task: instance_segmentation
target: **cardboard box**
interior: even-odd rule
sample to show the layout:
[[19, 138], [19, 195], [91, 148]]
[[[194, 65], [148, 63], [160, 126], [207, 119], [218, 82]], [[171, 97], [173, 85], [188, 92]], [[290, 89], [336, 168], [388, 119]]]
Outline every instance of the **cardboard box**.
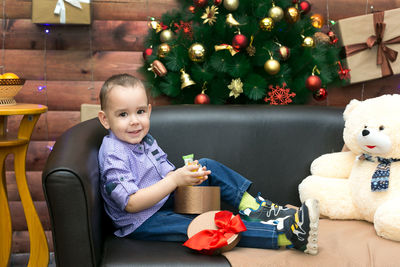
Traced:
[[32, 0], [32, 22], [40, 24], [80, 24], [87, 25], [91, 24], [91, 15], [90, 0]]
[[[395, 51], [400, 51], [400, 8], [382, 12], [378, 12], [366, 15], [339, 20], [334, 26], [334, 31], [339, 39], [339, 45], [344, 46], [346, 51], [346, 64], [351, 76], [350, 83], [356, 83], [375, 79], [400, 73], [400, 59], [395, 57]], [[382, 58], [378, 56], [378, 52], [384, 45], [387, 48], [392, 49], [391, 54], [395, 58], [392, 63], [383, 53]], [[374, 20], [378, 22], [383, 20], [384, 29], [381, 43], [379, 36], [375, 36], [377, 28]], [[378, 57], [382, 61], [382, 65], [378, 64]], [[375, 38], [376, 42], [373, 42]]]

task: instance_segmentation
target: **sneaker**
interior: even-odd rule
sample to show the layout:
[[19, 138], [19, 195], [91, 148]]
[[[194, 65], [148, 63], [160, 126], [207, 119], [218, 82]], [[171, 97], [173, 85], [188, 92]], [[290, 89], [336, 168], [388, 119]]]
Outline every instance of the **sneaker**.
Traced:
[[303, 204], [294, 216], [289, 216], [283, 219], [280, 219], [280, 222], [277, 227], [278, 231], [283, 230], [288, 238], [292, 243], [294, 248], [302, 251], [306, 253], [314, 255], [318, 253], [318, 235], [319, 213], [319, 205], [317, 200], [313, 199], [307, 199]]
[[296, 213], [296, 209], [289, 208], [280, 206], [270, 201], [263, 198], [259, 195], [254, 199], [260, 204], [257, 210], [249, 208], [239, 211], [239, 213], [244, 220], [249, 221], [256, 221], [268, 224], [274, 222], [278, 219], [293, 215]]

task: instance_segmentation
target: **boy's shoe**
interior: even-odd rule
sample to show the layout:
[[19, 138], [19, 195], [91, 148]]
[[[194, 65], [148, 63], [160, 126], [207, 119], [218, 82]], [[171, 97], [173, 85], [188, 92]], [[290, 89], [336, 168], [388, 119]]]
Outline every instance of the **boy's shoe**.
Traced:
[[279, 230], [283, 230], [287, 237], [292, 243], [295, 248], [304, 252], [310, 254], [314, 255], [318, 253], [318, 235], [319, 213], [319, 204], [317, 200], [313, 199], [307, 199], [303, 204], [294, 216], [289, 216], [283, 219], [280, 219], [277, 228]]
[[251, 221], [258, 221], [264, 223], [270, 223], [280, 218], [284, 218], [288, 216], [296, 214], [296, 209], [289, 208], [280, 206], [270, 201], [263, 198], [259, 194], [255, 199], [260, 205], [257, 210], [249, 208], [239, 211], [239, 213], [244, 220]]

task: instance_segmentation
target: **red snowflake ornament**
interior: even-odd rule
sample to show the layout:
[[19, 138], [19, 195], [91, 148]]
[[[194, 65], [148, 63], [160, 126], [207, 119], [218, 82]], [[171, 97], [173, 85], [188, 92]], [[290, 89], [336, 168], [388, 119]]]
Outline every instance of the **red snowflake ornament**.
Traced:
[[290, 92], [290, 88], [286, 88], [286, 82], [285, 84], [284, 82], [282, 87], [278, 86], [277, 85], [275, 89], [272, 85], [268, 86], [271, 91], [272, 92], [268, 92], [268, 97], [264, 97], [264, 101], [268, 103], [268, 100], [270, 103], [268, 104], [273, 105], [286, 105], [292, 102], [292, 98], [296, 96], [296, 94], [292, 92]]
[[192, 23], [190, 22], [186, 22], [180, 21], [180, 23], [174, 23], [174, 25], [176, 28], [175, 32], [178, 33], [179, 31], [183, 31], [184, 34], [188, 37], [192, 39], [193, 35], [192, 27]]
[[337, 62], [339, 67], [338, 74], [341, 80], [345, 79], [347, 80], [351, 78], [350, 73], [350, 69], [343, 68], [340, 61]]

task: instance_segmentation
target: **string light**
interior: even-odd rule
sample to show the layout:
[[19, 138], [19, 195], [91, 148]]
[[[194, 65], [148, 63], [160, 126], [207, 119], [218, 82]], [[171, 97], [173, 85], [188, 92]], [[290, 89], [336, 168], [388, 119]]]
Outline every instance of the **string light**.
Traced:
[[46, 89], [46, 86], [38, 86], [37, 89], [39, 92], [43, 90], [44, 89]]

